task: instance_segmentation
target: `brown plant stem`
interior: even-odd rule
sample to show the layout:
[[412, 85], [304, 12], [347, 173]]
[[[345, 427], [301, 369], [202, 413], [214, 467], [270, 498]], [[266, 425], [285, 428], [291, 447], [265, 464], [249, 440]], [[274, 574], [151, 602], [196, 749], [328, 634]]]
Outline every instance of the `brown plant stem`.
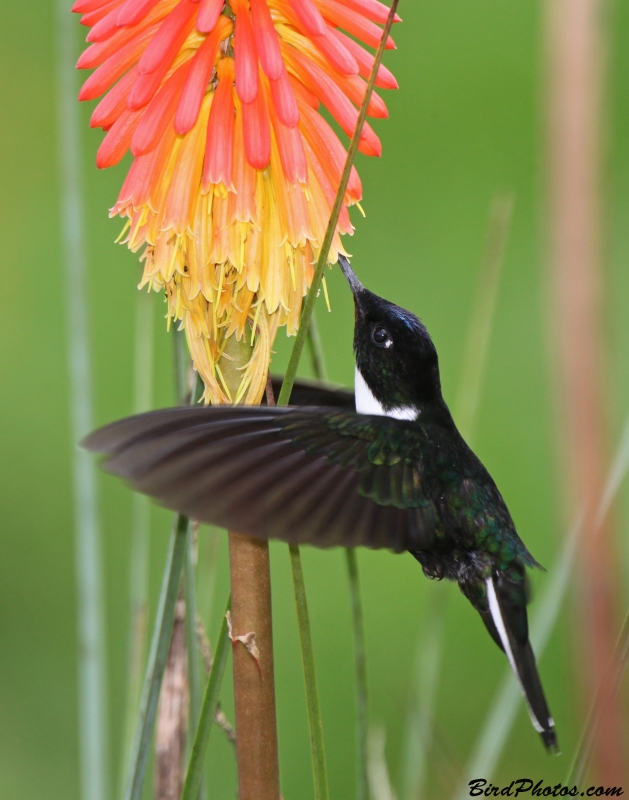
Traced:
[[231, 532], [229, 536], [230, 570], [232, 593], [232, 628], [234, 637], [254, 631], [259, 652], [258, 662], [241, 642], [234, 642], [233, 659], [237, 761], [238, 765], [239, 800], [279, 800], [279, 770], [276, 725], [271, 612], [271, 592], [268, 542]]
[[[233, 664], [237, 762], [238, 770], [239, 800], [279, 800], [280, 796], [273, 660], [271, 593], [269, 550], [268, 542], [229, 531], [230, 572], [232, 596], [231, 619], [234, 638], [254, 631], [259, 654], [258, 662], [241, 642], [233, 641]], [[239, 343], [233, 335], [227, 343], [220, 367], [231, 394], [235, 398], [242, 376], [241, 369], [251, 357], [251, 348], [246, 337]]]
[[584, 664], [584, 682], [588, 699], [593, 700], [600, 685], [596, 713], [600, 721], [593, 749], [593, 768], [596, 779], [611, 785], [627, 785], [627, 743], [623, 700], [615, 695], [610, 667], [618, 628], [617, 577], [618, 560], [610, 517], [600, 521], [595, 513], [602, 496], [607, 463], [604, 357], [601, 302], [602, 276], [600, 185], [601, 178], [602, 0], [548, 0], [550, 195], [553, 314], [558, 346], [558, 370], [559, 392], [566, 445], [566, 461], [571, 502], [582, 505], [584, 516], [584, 533], [578, 590], [580, 639], [577, 653]]
[[188, 701], [189, 697], [187, 663], [185, 622], [185, 604], [181, 592], [176, 606], [174, 623], [167, 662], [161, 689], [156, 726], [155, 800], [176, 800], [180, 797], [183, 785], [183, 768], [188, 717]]

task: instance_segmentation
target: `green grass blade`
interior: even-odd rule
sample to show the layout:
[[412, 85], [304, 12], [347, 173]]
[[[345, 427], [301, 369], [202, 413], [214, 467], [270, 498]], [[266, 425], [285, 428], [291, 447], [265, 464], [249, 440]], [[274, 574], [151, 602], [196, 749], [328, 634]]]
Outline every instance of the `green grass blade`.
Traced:
[[300, 635], [310, 733], [315, 793], [315, 800], [328, 800], [329, 796], [322, 721], [316, 678], [314, 655], [300, 551], [297, 546], [290, 545], [289, 549], [294, 585], [295, 598]]
[[132, 755], [130, 772], [124, 800], [141, 800], [148, 757], [153, 733], [160, 690], [167, 659], [181, 574], [185, 557], [188, 526], [188, 518], [182, 515], [176, 515], [171, 536], [159, 600], [145, 678], [143, 693]]
[[[195, 567], [193, 533], [191, 524], [189, 524], [186, 540], [186, 556], [184, 562], [184, 583], [186, 642], [188, 657], [188, 672], [190, 692], [189, 719], [189, 737], [192, 742], [200, 718], [202, 698], [200, 654], [198, 645], [197, 626], [196, 572]], [[203, 800], [206, 796], [206, 786], [202, 779], [199, 796]]]
[[367, 687], [365, 645], [363, 612], [360, 594], [359, 574], [355, 548], [349, 548], [345, 551], [352, 610], [352, 624], [354, 633], [355, 653], [356, 699], [356, 736], [357, 758], [357, 800], [369, 800], [368, 768]]
[[[367, 686], [364, 629], [362, 604], [360, 595], [359, 574], [355, 548], [346, 549], [346, 562], [350, 592], [355, 649], [356, 712], [357, 800], [368, 800], [369, 793], [368, 774]], [[314, 375], [320, 380], [327, 380], [327, 372], [325, 358], [316, 322], [316, 318], [313, 313], [308, 332], [308, 341]]]
[[[298, 547], [292, 546], [289, 549], [293, 579], [305, 682], [314, 779], [316, 800], [328, 797], [327, 771], [322, 722], [316, 679], [314, 655], [300, 551]], [[324, 355], [313, 309], [307, 335], [313, 370], [318, 380], [326, 380], [327, 373]]]
[[[306, 300], [277, 404], [287, 405], [291, 394], [304, 345], [306, 341], [313, 312], [343, 201], [353, 163], [366, 117], [378, 70], [383, 58], [387, 39], [395, 16], [399, 0], [393, 0], [371, 72], [348, 152], [313, 278]], [[289, 546], [300, 635], [310, 728], [316, 800], [328, 800], [327, 772], [324, 748], [322, 723], [314, 663], [314, 657], [300, 554], [298, 546]]]
[[65, 0], [60, 0], [56, 5], [56, 88], [60, 223], [64, 264], [69, 382], [76, 561], [78, 632], [78, 687], [81, 796], [84, 800], [106, 800], [109, 796], [110, 775], [107, 706], [107, 674], [100, 524], [97, 499], [96, 467], [90, 454], [77, 447], [77, 443], [92, 430], [93, 395], [90, 354], [89, 317], [86, 280], [85, 212], [81, 171], [82, 152], [80, 134], [79, 110], [76, 100], [78, 87], [76, 69], [76, 23]]
[[[367, 711], [368, 707], [365, 644], [362, 602], [361, 602], [358, 565], [355, 548], [346, 549], [346, 562], [350, 592], [355, 650], [356, 712], [357, 800], [368, 800], [369, 794], [368, 771], [368, 728]], [[327, 380], [327, 372], [325, 358], [314, 313], [308, 331], [308, 341], [314, 375], [320, 380]]]
[[[204, 697], [183, 790], [181, 800], [197, 800], [203, 777], [203, 766], [209, 738], [219, 699], [221, 685], [229, 652], [227, 623], [225, 614], [222, 622], [215, 653]], [[228, 598], [226, 612], [230, 610], [232, 598]]]
[[200, 662], [197, 641], [196, 625], [197, 611], [195, 575], [194, 545], [191, 525], [189, 525], [186, 537], [186, 554], [184, 562], [184, 595], [186, 610], [185, 624], [186, 628], [186, 643], [188, 651], [188, 662], [190, 693], [190, 729], [193, 733], [197, 727], [201, 704], [201, 681]]

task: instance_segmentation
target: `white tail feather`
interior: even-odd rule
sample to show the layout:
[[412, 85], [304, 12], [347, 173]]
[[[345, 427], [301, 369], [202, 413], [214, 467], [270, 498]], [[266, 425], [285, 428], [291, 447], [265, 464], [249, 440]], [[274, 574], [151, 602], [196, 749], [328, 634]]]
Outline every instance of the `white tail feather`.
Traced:
[[[486, 581], [489, 606], [492, 617], [512, 669], [519, 683], [526, 702], [527, 708], [534, 728], [541, 734], [546, 729], [542, 723], [538, 720], [529, 702], [524, 685], [521, 679], [513, 653], [509, 637], [506, 628], [494, 584], [493, 577], [489, 577]], [[552, 720], [548, 720], [547, 725], [552, 727]]]

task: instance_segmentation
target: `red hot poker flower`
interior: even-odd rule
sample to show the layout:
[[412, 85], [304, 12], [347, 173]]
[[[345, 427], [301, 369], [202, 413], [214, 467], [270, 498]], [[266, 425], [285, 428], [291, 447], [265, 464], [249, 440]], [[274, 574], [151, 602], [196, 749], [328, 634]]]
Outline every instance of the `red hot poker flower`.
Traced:
[[[318, 110], [322, 104], [349, 137], [353, 132], [374, 56], [355, 40], [376, 48], [389, 10], [377, 0], [232, 0], [228, 5], [221, 0], [76, 0], [73, 10], [82, 14], [90, 45], [78, 61], [78, 68], [96, 68], [79, 92], [81, 101], [104, 96], [93, 112], [91, 125], [107, 131], [96, 158], [99, 168], [113, 166], [130, 150], [135, 158], [111, 214], [128, 218], [122, 236], [133, 252], [144, 246], [142, 286], [167, 292], [169, 318], [182, 322], [195, 364], [205, 383], [206, 402], [258, 401], [263, 391], [272, 343], [279, 325], [286, 325], [289, 336], [297, 330], [302, 299], [311, 281], [345, 160], [345, 148]], [[236, 398], [230, 397], [217, 364], [228, 336], [250, 335], [257, 342]], [[343, 251], [339, 235], [353, 230], [346, 207], [359, 202], [363, 193], [357, 172], [353, 168], [330, 258]], [[358, 149], [368, 155], [381, 155], [381, 143], [369, 125], [365, 125]], [[374, 92], [368, 112], [371, 117], [387, 117], [385, 102]], [[395, 77], [381, 65], [375, 86], [396, 89]]]

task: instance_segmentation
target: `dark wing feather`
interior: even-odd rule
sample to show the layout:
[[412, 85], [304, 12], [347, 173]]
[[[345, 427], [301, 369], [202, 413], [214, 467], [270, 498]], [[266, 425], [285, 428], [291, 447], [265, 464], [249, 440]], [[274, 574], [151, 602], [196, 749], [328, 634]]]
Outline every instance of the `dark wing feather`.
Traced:
[[157, 499], [161, 504], [203, 521], [264, 538], [276, 538], [295, 543], [310, 543], [323, 547], [338, 545], [395, 549], [426, 549], [432, 543], [436, 513], [416, 459], [417, 437], [410, 436], [410, 423], [361, 415], [343, 409], [242, 407], [180, 408], [154, 412], [122, 420], [95, 432], [83, 442], [88, 449], [106, 454], [105, 469], [127, 480], [132, 487]]
[[[328, 382], [299, 378], [295, 380], [289, 401], [291, 406], [319, 406], [344, 408], [351, 410], [355, 410], [355, 398], [352, 390]], [[274, 375], [271, 379], [274, 396], [277, 401], [283, 382], [283, 376]], [[266, 403], [265, 396], [262, 403]]]

